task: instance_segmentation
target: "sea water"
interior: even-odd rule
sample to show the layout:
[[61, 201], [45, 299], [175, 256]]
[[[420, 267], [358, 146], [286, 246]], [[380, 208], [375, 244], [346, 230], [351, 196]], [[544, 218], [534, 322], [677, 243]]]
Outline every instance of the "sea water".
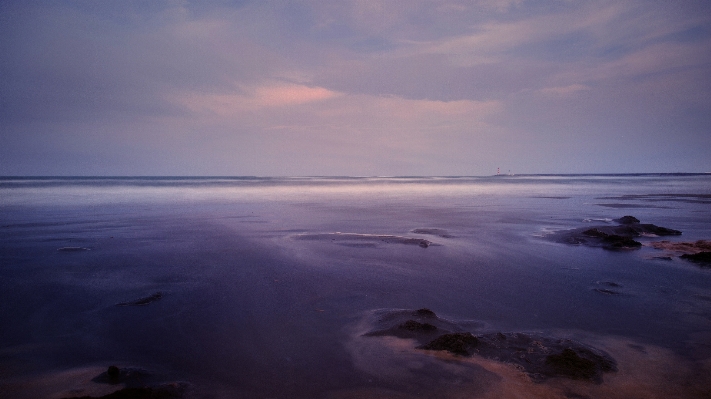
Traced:
[[[261, 398], [442, 397], [612, 397], [620, 395], [703, 397], [708, 394], [711, 351], [711, 269], [650, 248], [649, 242], [671, 238], [641, 237], [642, 249], [617, 251], [560, 243], [547, 239], [552, 232], [608, 224], [625, 215], [683, 232], [675, 241], [711, 240], [711, 174], [691, 175], [632, 175], [358, 178], [53, 178], [0, 178], [0, 398], [99, 396], [121, 388], [90, 381], [110, 365], [145, 370], [146, 383], [185, 382], [185, 397]], [[527, 332], [572, 338], [606, 351], [619, 362], [620, 372], [606, 376], [602, 384], [579, 382], [534, 383], [511, 367], [485, 360], [450, 357], [419, 350], [406, 340], [363, 336], [374, 313], [391, 310], [426, 308], [475, 332]], [[412, 238], [430, 243], [426, 247], [406, 242]], [[160, 292], [155, 300], [136, 303]]]

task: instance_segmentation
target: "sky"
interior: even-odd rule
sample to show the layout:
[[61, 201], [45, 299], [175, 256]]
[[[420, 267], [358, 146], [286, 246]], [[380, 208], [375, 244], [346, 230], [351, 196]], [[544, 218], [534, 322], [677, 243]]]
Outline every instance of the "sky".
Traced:
[[130, 0], [0, 1], [0, 175], [387, 176], [476, 176], [503, 173], [614, 173], [711, 172], [711, 3], [707, 0], [467, 0], [282, 0], [134, 1]]

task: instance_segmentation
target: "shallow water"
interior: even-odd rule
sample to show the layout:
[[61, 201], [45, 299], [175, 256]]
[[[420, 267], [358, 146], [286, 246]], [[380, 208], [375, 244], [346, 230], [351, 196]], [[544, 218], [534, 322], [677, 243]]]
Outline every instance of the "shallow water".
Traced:
[[[111, 364], [146, 369], [156, 381], [186, 381], [192, 385], [186, 397], [518, 397], [612, 397], [639, 391], [640, 398], [679, 392], [678, 397], [701, 397], [710, 391], [708, 379], [698, 377], [694, 370], [708, 370], [711, 353], [711, 270], [675, 257], [670, 260], [653, 259], [663, 252], [647, 246], [635, 251], [615, 251], [556, 243], [545, 238], [552, 231], [607, 224], [624, 215], [684, 232], [681, 237], [640, 237], [644, 245], [655, 240], [692, 241], [711, 238], [711, 175], [643, 175], [635, 176], [530, 176], [465, 178], [0, 178], [0, 397], [60, 397], [106, 394], [106, 385], [89, 381]], [[568, 380], [538, 384], [507, 365], [477, 358], [459, 358], [417, 350], [408, 339], [364, 337], [371, 315], [381, 309], [415, 309], [425, 307], [475, 332], [520, 331], [570, 337], [606, 350], [620, 363], [620, 370], [600, 385]], [[116, 306], [146, 299], [159, 292], [161, 297], [142, 305]], [[672, 390], [683, 382], [686, 391]]]

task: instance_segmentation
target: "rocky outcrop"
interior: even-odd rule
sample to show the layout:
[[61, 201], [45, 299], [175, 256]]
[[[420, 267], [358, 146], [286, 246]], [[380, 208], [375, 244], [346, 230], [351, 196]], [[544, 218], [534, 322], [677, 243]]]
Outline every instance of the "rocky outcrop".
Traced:
[[679, 256], [679, 258], [695, 263], [702, 267], [711, 267], [711, 240], [698, 240], [694, 242], [674, 242], [665, 240], [651, 243], [653, 248], [665, 251], [666, 256], [656, 257], [661, 258], [667, 257], [671, 259], [671, 255]]
[[617, 367], [614, 359], [604, 352], [572, 340], [536, 334], [518, 332], [506, 333], [499, 332], [479, 334], [464, 331], [455, 324], [438, 317], [427, 308], [426, 321], [411, 319], [401, 323], [401, 319], [405, 314], [416, 318], [422, 310], [408, 313], [395, 312], [390, 316], [381, 318], [381, 322], [390, 320], [394, 323], [391, 327], [363, 334], [370, 337], [389, 336], [412, 339], [420, 343], [416, 348], [427, 351], [443, 351], [462, 357], [477, 356], [514, 365], [525, 372], [536, 382], [556, 377], [586, 380], [598, 383], [602, 381], [603, 374], [616, 371]]
[[681, 231], [658, 226], [651, 224], [641, 224], [638, 219], [632, 216], [624, 216], [615, 220], [619, 225], [606, 225], [581, 228], [554, 233], [549, 237], [559, 242], [570, 244], [583, 245], [595, 247], [599, 247], [610, 250], [616, 250], [637, 249], [641, 247], [642, 243], [634, 239], [639, 237], [668, 236], [682, 235]]

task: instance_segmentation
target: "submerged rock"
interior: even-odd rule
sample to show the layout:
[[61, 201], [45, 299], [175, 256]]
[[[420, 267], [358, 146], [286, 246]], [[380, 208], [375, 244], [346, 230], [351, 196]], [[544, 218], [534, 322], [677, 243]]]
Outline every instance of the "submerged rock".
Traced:
[[163, 293], [157, 292], [147, 297], [140, 298], [136, 300], [127, 302], [118, 303], [116, 306], [142, 306], [147, 305], [160, 299], [163, 297]]
[[420, 228], [412, 230], [412, 233], [419, 234], [428, 235], [432, 235], [444, 238], [452, 238], [453, 236], [449, 234], [447, 230], [435, 228]]
[[[343, 233], [337, 232], [335, 233], [300, 234], [293, 236], [294, 239], [303, 240], [326, 241], [331, 241], [341, 245], [350, 246], [354, 246], [371, 247], [381, 243], [396, 244], [417, 245], [425, 249], [434, 243], [425, 239], [392, 235], [371, 234], [351, 233]], [[369, 245], [365, 246], [364, 243]]]
[[57, 251], [62, 252], [80, 252], [87, 251], [91, 250], [89, 248], [79, 247], [61, 247], [63, 248], [58, 248]]

